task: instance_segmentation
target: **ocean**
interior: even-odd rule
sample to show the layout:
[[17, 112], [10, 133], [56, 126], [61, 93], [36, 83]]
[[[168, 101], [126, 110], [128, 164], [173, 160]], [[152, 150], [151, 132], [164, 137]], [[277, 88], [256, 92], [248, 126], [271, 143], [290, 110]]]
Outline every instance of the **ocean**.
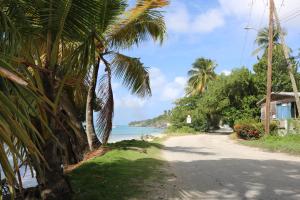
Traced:
[[148, 127], [134, 127], [126, 125], [117, 125], [113, 127], [111, 135], [109, 139], [109, 142], [115, 142], [123, 140], [138, 139], [139, 139], [143, 136], [147, 135], [151, 135], [155, 136], [160, 134], [165, 130], [163, 129]]
[[[148, 135], [154, 135], [152, 136], [158, 135], [163, 132], [163, 129], [146, 127], [132, 127], [125, 125], [118, 125], [113, 127], [111, 135], [109, 139], [109, 143], [125, 140], [135, 139], [139, 139], [143, 136]], [[25, 174], [25, 168], [21, 166], [20, 170], [22, 175], [24, 175], [23, 178], [23, 185], [25, 188], [37, 186], [37, 181], [31, 174], [29, 169]], [[5, 176], [4, 175], [1, 169], [1, 177]]]

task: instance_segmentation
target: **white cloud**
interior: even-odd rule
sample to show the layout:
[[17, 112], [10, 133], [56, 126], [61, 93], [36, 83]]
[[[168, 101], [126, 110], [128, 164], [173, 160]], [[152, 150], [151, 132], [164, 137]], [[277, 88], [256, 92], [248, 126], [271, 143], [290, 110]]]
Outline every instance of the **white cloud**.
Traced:
[[131, 95], [127, 95], [127, 96], [122, 97], [115, 100], [115, 103], [116, 107], [129, 108], [140, 108], [144, 106], [146, 102], [146, 99], [139, 98]]
[[171, 10], [166, 16], [166, 22], [168, 29], [175, 32], [184, 33], [188, 31], [189, 27], [190, 15], [189, 17], [188, 11], [185, 5], [183, 4], [179, 4], [181, 5], [177, 5], [171, 8]]
[[[219, 0], [220, 8], [226, 16], [233, 16], [244, 21], [248, 23], [251, 5], [252, 6], [252, 10], [249, 24], [255, 28], [260, 28], [267, 25], [268, 15], [269, 9], [267, 5], [267, 1], [239, 0]], [[286, 1], [278, 0], [274, 1], [279, 14], [279, 18], [283, 21], [282, 26], [289, 28], [298, 28], [300, 25], [300, 16], [296, 16], [297, 12], [299, 13], [299, 0], [284, 0]], [[285, 20], [293, 18], [292, 20], [287, 21]], [[291, 18], [287, 17], [291, 15]]]
[[187, 82], [185, 77], [175, 77], [172, 81], [168, 81], [165, 76], [161, 71], [160, 69], [156, 68], [152, 68], [150, 71], [151, 86], [153, 93], [153, 98], [156, 98], [161, 101], [172, 101], [183, 96], [184, 94], [184, 90]]
[[164, 84], [165, 84], [166, 80], [165, 76], [164, 76], [159, 68], [151, 68], [150, 71], [150, 82], [152, 91], [155, 92], [159, 91]]
[[225, 23], [223, 15], [221, 11], [217, 9], [212, 9], [198, 16], [196, 16], [195, 21], [191, 24], [192, 30], [193, 32], [200, 33], [208, 33], [216, 29], [217, 28], [222, 27]]
[[[159, 68], [150, 68], [150, 80], [152, 92], [152, 96], [149, 98], [140, 98], [136, 96], [128, 94], [121, 96], [120, 93], [116, 94], [115, 99], [115, 104], [116, 108], [121, 109], [128, 108], [132, 109], [137, 110], [145, 106], [155, 102], [156, 103], [160, 102], [173, 101], [178, 98], [184, 96], [185, 88], [187, 81], [185, 77], [178, 76], [169, 82], [166, 77]], [[114, 85], [118, 86], [121, 84], [116, 83]]]
[[172, 101], [176, 100], [176, 99], [181, 97], [184, 95], [184, 91], [186, 83], [186, 78], [184, 77], [177, 77], [171, 82], [166, 84], [163, 88], [161, 96], [161, 99], [167, 101], [171, 100]]
[[[257, 0], [218, 0], [219, 5], [206, 11], [192, 12], [190, 8], [185, 4], [178, 0], [172, 1], [172, 3], [166, 15], [166, 23], [169, 31], [181, 34], [190, 34], [209, 33], [225, 25], [227, 18], [233, 17], [245, 24], [243, 26], [249, 25], [254, 28], [258, 29], [267, 25], [268, 15], [268, 10], [267, 1]], [[275, 0], [275, 4], [279, 13], [279, 17], [282, 22], [282, 26], [288, 29], [293, 28], [299, 31], [300, 19], [299, 11], [300, 9], [299, 0], [285, 0], [284, 2], [281, 0]], [[249, 21], [249, 14], [251, 19]]]
[[224, 25], [225, 21], [224, 21], [222, 12], [218, 9], [211, 9], [205, 12], [195, 16], [192, 16], [189, 11], [185, 4], [177, 2], [173, 1], [175, 2], [171, 5], [170, 11], [167, 13], [166, 18], [166, 23], [169, 30], [178, 33], [207, 33], [212, 31]]
[[227, 76], [231, 74], [233, 72], [230, 70], [223, 70], [222, 69], [221, 74], [225, 74]]

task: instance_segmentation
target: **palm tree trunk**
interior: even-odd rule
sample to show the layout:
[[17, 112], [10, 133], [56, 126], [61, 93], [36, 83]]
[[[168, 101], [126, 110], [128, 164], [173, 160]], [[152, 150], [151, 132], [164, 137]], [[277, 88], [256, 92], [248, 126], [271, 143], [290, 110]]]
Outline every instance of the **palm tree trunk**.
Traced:
[[280, 22], [276, 8], [276, 6], [274, 6], [274, 15], [276, 20], [277, 28], [279, 32], [279, 34], [282, 44], [283, 48], [283, 52], [288, 65], [288, 71], [291, 81], [294, 94], [295, 98], [295, 100], [298, 112], [300, 113], [300, 100], [297, 86], [293, 71], [293, 65], [290, 60], [288, 47], [287, 46], [285, 40], [284, 33], [283, 35], [282, 30]]
[[[57, 142], [50, 138], [43, 147], [43, 155], [46, 160], [49, 167], [44, 169], [44, 177], [40, 177], [37, 173], [37, 179], [41, 187], [41, 196], [43, 200], [67, 200], [71, 199], [71, 187], [68, 181], [63, 172], [63, 158], [62, 160], [63, 149], [59, 146]], [[66, 133], [62, 132], [58, 133], [57, 132], [56, 136], [60, 141], [65, 139]]]
[[93, 114], [95, 98], [96, 96], [95, 91], [97, 83], [98, 74], [100, 62], [100, 58], [98, 58], [98, 59], [94, 67], [93, 66], [92, 78], [89, 86], [87, 98], [86, 107], [86, 131], [89, 147], [91, 151], [97, 148], [101, 145], [101, 143], [97, 136], [95, 131]]
[[76, 138], [77, 142], [78, 140], [78, 145], [75, 146], [76, 150], [77, 148], [79, 153], [77, 156], [80, 160], [78, 161], [81, 161], [84, 155], [88, 150], [88, 143], [85, 131], [83, 127], [82, 123], [76, 114], [74, 105], [66, 94], [67, 93], [63, 93], [62, 96], [61, 105], [62, 109], [66, 112], [72, 125]]
[[[63, 168], [63, 159], [66, 153], [64, 148], [65, 144], [69, 143], [71, 138], [65, 131], [61, 130], [60, 126], [55, 118], [51, 113], [46, 111], [48, 119], [49, 128], [53, 131], [53, 135], [57, 138], [49, 137], [47, 139], [41, 148], [41, 152], [44, 158], [47, 162], [48, 167], [45, 167], [41, 175], [37, 169], [37, 180], [41, 187], [41, 196], [43, 200], [66, 200], [71, 199], [71, 187], [67, 179], [64, 175]], [[54, 88], [50, 78], [45, 74], [42, 75], [46, 94], [49, 99], [53, 99], [54, 92]], [[59, 144], [56, 139], [61, 142], [62, 145]]]
[[[41, 196], [43, 200], [66, 200], [71, 199], [71, 193], [72, 189], [67, 179], [64, 175], [63, 170], [63, 149], [53, 137], [49, 137], [45, 142], [42, 147], [42, 154], [45, 160], [47, 161], [48, 167], [45, 167], [43, 174], [39, 174], [37, 170], [37, 180], [40, 185], [41, 183]], [[47, 35], [47, 44], [45, 66], [46, 69], [49, 69], [52, 51], [53, 40], [54, 40], [51, 29], [52, 25], [52, 6], [55, 1], [51, 0], [49, 2], [49, 17]], [[68, 141], [68, 136], [65, 132], [61, 132], [58, 128], [58, 124], [56, 120], [49, 111], [45, 111], [48, 119], [49, 128], [53, 131], [53, 135], [60, 141]], [[55, 78], [54, 78], [53, 74], [46, 74], [42, 74], [43, 85], [46, 92], [47, 97], [54, 102], [55, 95], [54, 82]]]

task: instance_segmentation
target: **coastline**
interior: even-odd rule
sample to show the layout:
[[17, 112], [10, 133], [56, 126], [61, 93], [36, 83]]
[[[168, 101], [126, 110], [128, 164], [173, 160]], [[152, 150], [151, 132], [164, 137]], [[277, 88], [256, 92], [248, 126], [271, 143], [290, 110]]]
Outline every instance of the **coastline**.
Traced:
[[136, 140], [140, 140], [143, 138], [145, 138], [151, 135], [151, 136], [156, 137], [164, 132], [165, 129], [158, 128], [152, 127], [138, 127], [126, 125], [117, 125], [112, 131], [111, 138], [110, 136], [109, 143], [113, 143], [118, 142], [124, 140], [130, 140], [134, 139]]

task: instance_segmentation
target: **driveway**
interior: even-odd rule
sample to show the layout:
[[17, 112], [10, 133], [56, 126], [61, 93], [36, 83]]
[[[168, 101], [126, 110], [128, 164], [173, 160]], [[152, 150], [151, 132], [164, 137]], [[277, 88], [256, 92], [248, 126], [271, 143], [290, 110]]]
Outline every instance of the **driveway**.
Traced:
[[247, 199], [280, 200], [289, 199], [300, 200], [300, 157], [292, 156], [286, 154], [266, 152], [259, 149], [241, 145], [229, 139], [228, 135], [214, 134], [205, 134], [201, 135], [174, 137], [167, 140], [164, 144], [163, 156], [169, 163], [168, 169], [171, 175], [168, 179], [165, 188], [165, 193], [163, 199], [180, 199], [199, 200], [228, 199], [232, 200], [239, 199]]

